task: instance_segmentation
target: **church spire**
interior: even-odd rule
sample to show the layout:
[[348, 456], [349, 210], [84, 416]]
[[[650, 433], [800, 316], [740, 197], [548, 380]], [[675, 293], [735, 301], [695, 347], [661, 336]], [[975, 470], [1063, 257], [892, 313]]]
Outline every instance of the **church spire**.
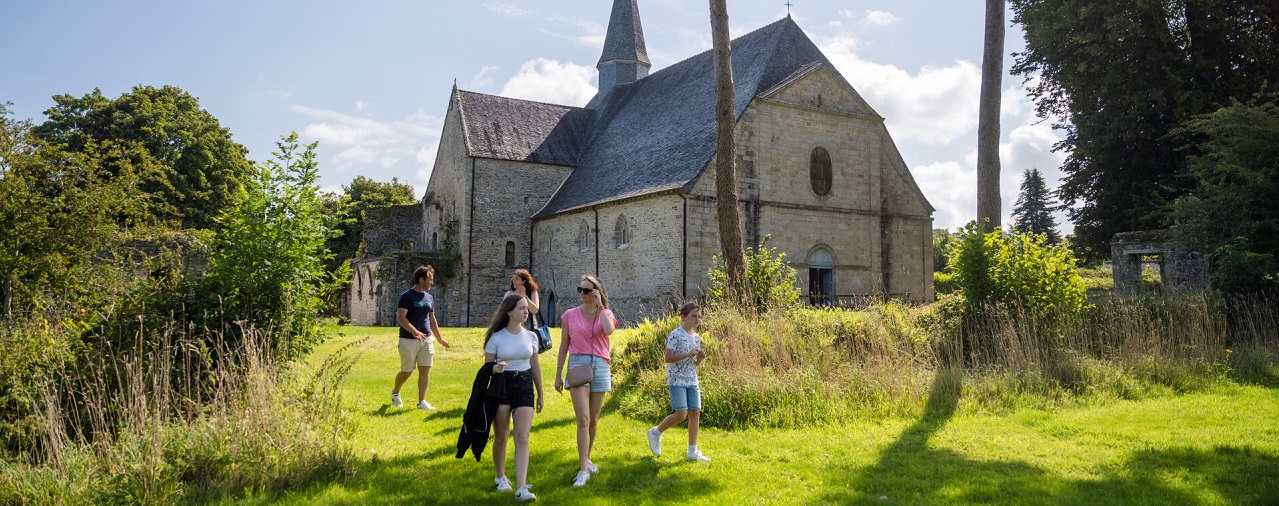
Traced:
[[647, 55], [638, 7], [637, 0], [614, 0], [602, 55], [597, 65], [599, 73], [599, 93], [596, 98], [600, 99], [615, 86], [634, 82], [648, 75], [651, 64]]

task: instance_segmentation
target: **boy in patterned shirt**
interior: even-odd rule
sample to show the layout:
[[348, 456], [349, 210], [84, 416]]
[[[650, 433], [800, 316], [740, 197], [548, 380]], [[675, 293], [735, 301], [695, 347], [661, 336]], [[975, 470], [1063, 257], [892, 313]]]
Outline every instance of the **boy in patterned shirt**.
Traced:
[[696, 368], [706, 357], [705, 353], [701, 348], [700, 337], [694, 332], [701, 319], [701, 308], [694, 301], [683, 305], [679, 311], [683, 324], [669, 334], [665, 354], [668, 372], [668, 384], [673, 412], [669, 415], [657, 426], [647, 431], [650, 452], [660, 457], [661, 449], [660, 445], [662, 432], [688, 418], [689, 443], [686, 460], [706, 463], [711, 461], [697, 449], [697, 441], [701, 408], [700, 390]]

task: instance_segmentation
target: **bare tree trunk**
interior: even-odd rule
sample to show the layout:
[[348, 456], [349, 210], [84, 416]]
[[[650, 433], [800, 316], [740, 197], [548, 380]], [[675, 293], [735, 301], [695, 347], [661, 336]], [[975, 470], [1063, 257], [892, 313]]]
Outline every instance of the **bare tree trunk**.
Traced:
[[1000, 173], [999, 143], [1000, 131], [1000, 116], [1005, 28], [1005, 0], [987, 0], [979, 112], [977, 191], [977, 219], [980, 225], [984, 219], [989, 221], [984, 230], [988, 232], [1001, 225]]
[[720, 242], [731, 296], [738, 301], [748, 300], [746, 292], [743, 235], [738, 206], [740, 200], [735, 179], [735, 94], [732, 74], [730, 41], [726, 0], [710, 0], [710, 8], [716, 83], [716, 200]]

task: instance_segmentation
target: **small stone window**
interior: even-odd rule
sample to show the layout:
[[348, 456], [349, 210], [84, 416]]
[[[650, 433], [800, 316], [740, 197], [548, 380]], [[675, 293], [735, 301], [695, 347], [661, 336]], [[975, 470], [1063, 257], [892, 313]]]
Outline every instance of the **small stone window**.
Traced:
[[614, 232], [615, 247], [619, 249], [625, 249], [629, 247], [629, 225], [624, 215], [619, 215], [615, 225], [615, 234]]
[[580, 251], [587, 251], [590, 247], [590, 228], [586, 221], [582, 220], [580, 224], [578, 237], [577, 238], [577, 244]]
[[825, 196], [830, 193], [832, 185], [832, 165], [831, 158], [827, 150], [821, 147], [815, 147], [810, 154], [810, 177], [812, 189], [817, 196]]
[[505, 263], [506, 267], [511, 268], [515, 267], [515, 243], [512, 241], [507, 241], [505, 247]]
[[438, 235], [435, 231], [432, 234], [432, 239], [431, 241], [433, 250], [439, 248], [438, 241]]

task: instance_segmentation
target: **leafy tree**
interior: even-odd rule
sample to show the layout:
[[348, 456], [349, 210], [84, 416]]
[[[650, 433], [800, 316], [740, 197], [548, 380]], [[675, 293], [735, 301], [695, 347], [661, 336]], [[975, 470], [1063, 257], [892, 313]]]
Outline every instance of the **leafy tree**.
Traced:
[[219, 227], [207, 276], [213, 291], [224, 296], [224, 307], [237, 318], [275, 331], [277, 351], [288, 357], [297, 357], [319, 341], [318, 316], [323, 307], [323, 295], [350, 273], [344, 268], [333, 274], [325, 270], [325, 264], [333, 255], [326, 249], [326, 241], [333, 235], [338, 216], [323, 213], [323, 196], [319, 193], [317, 165], [314, 152], [315, 144], [299, 146], [297, 133], [293, 133], [279, 141], [275, 158], [259, 165], [257, 181], [239, 192], [231, 208], [218, 219]]
[[1257, 97], [1249, 104], [1237, 103], [1188, 121], [1177, 133], [1190, 143], [1188, 164], [1196, 185], [1192, 196], [1180, 200], [1173, 206], [1180, 225], [1177, 230], [1178, 241], [1191, 250], [1205, 252], [1212, 267], [1212, 280], [1217, 287], [1230, 292], [1279, 290], [1279, 219], [1274, 212], [1274, 203], [1279, 201], [1279, 92]]
[[934, 259], [933, 266], [934, 272], [944, 272], [948, 271], [948, 261], [954, 247], [955, 242], [955, 238], [948, 229], [932, 229], [932, 235], [933, 253]]
[[1058, 194], [1068, 207], [1082, 250], [1104, 254], [1104, 246], [1116, 232], [1164, 227], [1168, 223], [1163, 208], [1193, 187], [1180, 140], [1168, 134], [1189, 118], [1230, 104], [1232, 98], [1244, 99], [1279, 79], [1279, 7], [1273, 0], [1141, 0], [1122, 2], [1097, 2], [1089, 0], [1010, 0], [1015, 20], [1026, 30], [1026, 51], [1016, 56], [1013, 72], [1025, 76], [1040, 117], [1054, 119], [1066, 135], [1056, 148], [1070, 153], [1062, 168], [1066, 176]]
[[339, 226], [340, 234], [330, 239], [328, 245], [330, 251], [335, 254], [330, 268], [336, 268], [337, 264], [356, 257], [361, 243], [365, 225], [365, 214], [368, 209], [382, 207], [413, 204], [417, 202], [413, 187], [394, 178], [389, 182], [379, 182], [363, 176], [356, 176], [349, 185], [344, 185], [342, 197], [332, 196], [326, 204], [327, 208], [344, 217]]
[[1060, 242], [1060, 235], [1056, 228], [1057, 224], [1051, 213], [1057, 208], [1041, 174], [1037, 169], [1030, 169], [1024, 172], [1019, 195], [1012, 213], [1014, 220], [1014, 231], [1025, 234], [1041, 234], [1045, 236], [1045, 243], [1051, 245]]
[[[22, 313], [43, 312], [52, 320], [59, 320], [76, 309], [102, 302], [108, 293], [125, 289], [122, 283], [106, 281], [119, 274], [124, 265], [121, 247], [141, 227], [147, 225], [153, 198], [136, 189], [159, 177], [159, 169], [147, 156], [138, 156], [140, 148], [134, 143], [111, 140], [86, 142], [78, 152], [67, 152], [34, 136], [30, 122], [11, 119], [7, 107], [0, 103], [0, 282], [3, 298], [0, 319], [10, 319]], [[107, 175], [100, 167], [113, 164], [117, 172]]]
[[243, 184], [253, 180], [253, 166], [246, 157], [247, 149], [232, 140], [231, 135], [211, 114], [200, 108], [197, 98], [176, 87], [139, 86], [115, 99], [108, 99], [97, 89], [79, 98], [69, 95], [53, 96], [56, 105], [45, 112], [49, 119], [35, 129], [37, 134], [51, 145], [70, 153], [84, 153], [93, 145], [107, 142], [135, 143], [143, 149], [129, 153], [128, 158], [103, 160], [102, 169], [109, 175], [120, 174], [130, 164], [157, 163], [164, 168], [163, 177], [145, 181], [142, 189], [156, 195], [166, 206], [157, 206], [155, 210], [159, 218], [180, 221], [184, 228], [213, 228], [215, 217], [232, 203], [233, 196]]

